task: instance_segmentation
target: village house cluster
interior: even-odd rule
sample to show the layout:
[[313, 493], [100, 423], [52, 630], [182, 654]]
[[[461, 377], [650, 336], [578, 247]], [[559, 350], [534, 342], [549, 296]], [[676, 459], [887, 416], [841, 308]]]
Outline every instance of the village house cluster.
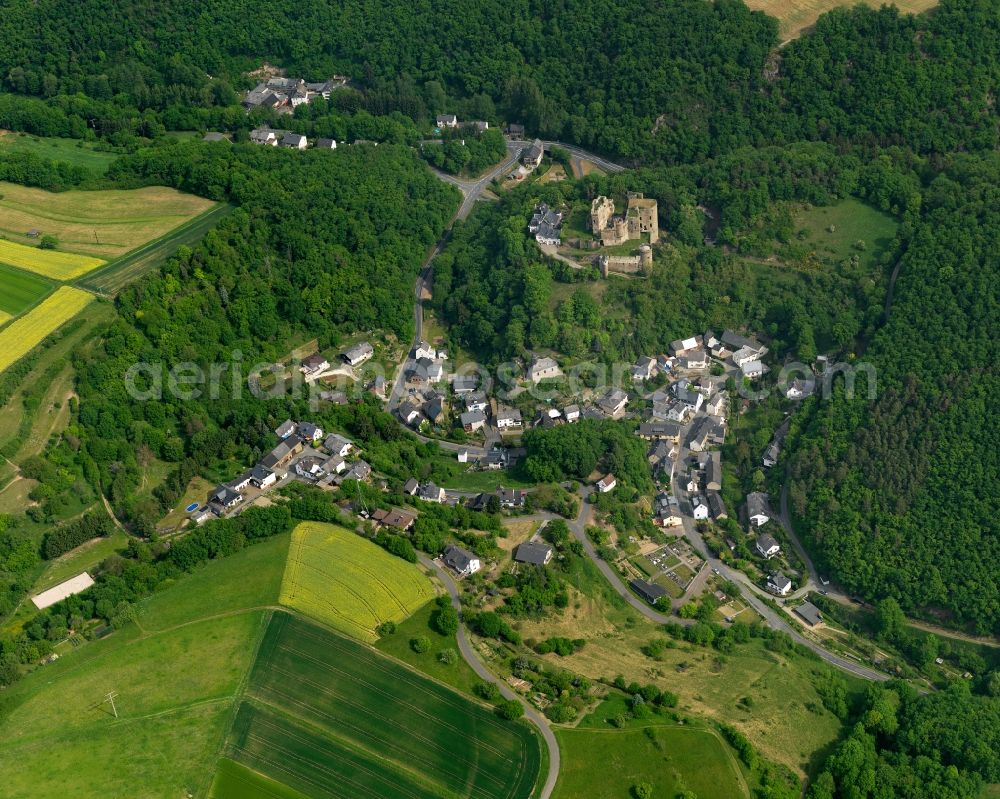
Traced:
[[[289, 131], [276, 130], [264, 127], [252, 130], [248, 136], [251, 143], [263, 146], [281, 147], [289, 149], [304, 150], [309, 147], [309, 141], [306, 136]], [[314, 149], [331, 150], [337, 149], [337, 142], [331, 138], [317, 138], [313, 143]]]
[[258, 108], [266, 108], [289, 114], [299, 105], [310, 102], [319, 96], [329, 101], [332, 90], [346, 86], [348, 78], [344, 76], [333, 76], [326, 81], [309, 83], [300, 78], [291, 78], [275, 76], [259, 83], [245, 95], [241, 105], [249, 112]]

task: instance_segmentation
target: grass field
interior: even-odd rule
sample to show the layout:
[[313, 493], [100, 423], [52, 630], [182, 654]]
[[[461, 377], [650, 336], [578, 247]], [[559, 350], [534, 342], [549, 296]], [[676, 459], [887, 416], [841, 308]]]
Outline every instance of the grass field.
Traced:
[[90, 170], [96, 175], [104, 175], [111, 163], [119, 156], [96, 150], [93, 144], [74, 139], [51, 137], [42, 137], [10, 132], [0, 132], [0, 152], [28, 152], [51, 160], [64, 162]]
[[54, 193], [0, 181], [0, 231], [10, 240], [23, 244], [38, 243], [24, 234], [32, 228], [56, 236], [61, 250], [108, 260], [120, 257], [139, 247], [159, 238], [195, 217], [215, 207], [214, 202], [165, 187], [149, 187], [131, 190], [71, 191]]
[[429, 581], [416, 566], [388, 553], [378, 546], [339, 526], [305, 521], [294, 529], [280, 596], [281, 603], [368, 643], [377, 640], [376, 627], [384, 621], [400, 622], [435, 596]]
[[[863, 263], [870, 268], [874, 265], [878, 255], [890, 247], [899, 224], [892, 217], [854, 198], [848, 198], [832, 206], [806, 206], [794, 214], [796, 232], [804, 231], [806, 235], [801, 239], [802, 243], [813, 250], [822, 259], [835, 264], [857, 254]], [[865, 242], [865, 248], [862, 252], [855, 249], [854, 244], [859, 241]]]
[[[835, 8], [855, 4], [841, 0], [750, 0], [746, 3], [750, 9], [762, 11], [778, 19], [780, 28], [780, 35], [783, 40], [797, 37], [814, 24], [819, 16]], [[936, 0], [897, 0], [893, 3], [901, 12], [920, 13], [937, 5]], [[875, 0], [867, 0], [866, 4], [877, 9], [882, 3]]]
[[51, 283], [43, 278], [21, 270], [11, 268], [0, 264], [0, 326], [12, 317], [20, 314], [39, 301], [51, 291], [53, 287]]
[[[63, 795], [86, 799], [206, 796], [216, 761], [270, 611], [265, 608], [277, 599], [289, 538], [287, 534], [256, 544], [226, 559], [211, 562], [141, 603], [139, 622], [105, 639], [68, 649], [59, 661], [38, 670], [0, 694], [0, 793], [7, 799]], [[117, 690], [119, 719], [115, 720], [103, 698], [109, 690]]]
[[[436, 608], [436, 603], [430, 602], [396, 627], [396, 632], [379, 639], [375, 646], [379, 651], [404, 662], [418, 670], [465, 693], [471, 693], [473, 686], [481, 680], [461, 656], [451, 665], [441, 662], [438, 656], [445, 650], [453, 650], [457, 653], [455, 636], [445, 636], [430, 626], [431, 616]], [[411, 639], [422, 636], [431, 641], [431, 647], [427, 652], [416, 653], [410, 645]]]
[[219, 762], [216, 774], [209, 795], [209, 799], [223, 799], [227, 797], [239, 797], [239, 799], [311, 799], [310, 797], [245, 766], [235, 761], [224, 758]]
[[73, 253], [42, 249], [36, 246], [28, 246], [10, 241], [0, 240], [0, 262], [32, 272], [54, 280], [69, 281], [80, 277], [105, 263], [103, 259]]
[[[158, 635], [142, 637], [136, 628], [67, 654], [60, 660], [36, 672], [5, 693], [0, 721], [0, 774], [5, 799], [70, 794], [80, 799], [114, 796], [143, 797], [183, 797], [187, 793], [204, 794], [235, 698], [252, 658], [264, 614], [259, 612], [197, 621]], [[116, 701], [119, 717], [115, 720], [103, 698], [112, 688], [120, 693]]]
[[[464, 796], [511, 799], [530, 796], [538, 774], [541, 753], [538, 740], [528, 724], [503, 722], [487, 709], [360, 644], [283, 613], [275, 613], [260, 648], [224, 755], [316, 799], [392, 798], [435, 799]], [[243, 797], [242, 793], [221, 793], [217, 784], [212, 793], [220, 799]]]
[[128, 537], [124, 532], [116, 529], [111, 535], [89, 541], [48, 563], [47, 567], [32, 589], [31, 593], [39, 593], [76, 575], [91, 569], [113, 554], [127, 547]]
[[144, 274], [157, 268], [173, 255], [179, 246], [191, 246], [201, 239], [204, 234], [234, 210], [233, 206], [222, 204], [208, 210], [166, 234], [109, 263], [105, 266], [89, 274], [80, 284], [104, 294], [115, 294], [130, 282]]
[[559, 779], [553, 795], [554, 799], [574, 799], [585, 796], [589, 799], [618, 799], [629, 796], [631, 787], [643, 781], [652, 785], [654, 797], [674, 797], [684, 791], [692, 791], [696, 796], [714, 799], [749, 799], [749, 793], [737, 765], [721, 740], [709, 729], [651, 724], [643, 729], [561, 729], [556, 732], [562, 758]]
[[6, 369], [34, 348], [46, 337], [86, 307], [95, 298], [88, 292], [64, 285], [26, 314], [0, 329], [0, 373]]

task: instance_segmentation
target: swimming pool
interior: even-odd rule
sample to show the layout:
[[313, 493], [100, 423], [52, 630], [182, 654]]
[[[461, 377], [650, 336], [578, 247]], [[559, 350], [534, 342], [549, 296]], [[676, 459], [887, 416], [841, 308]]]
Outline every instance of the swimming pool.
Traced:
[[199, 508], [199, 502], [194, 502], [186, 507], [185, 511], [189, 513], [194, 511]]

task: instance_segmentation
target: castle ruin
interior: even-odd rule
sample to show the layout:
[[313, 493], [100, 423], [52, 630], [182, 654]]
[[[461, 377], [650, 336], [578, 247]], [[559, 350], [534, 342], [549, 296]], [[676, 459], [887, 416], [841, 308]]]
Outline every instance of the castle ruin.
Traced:
[[615, 205], [612, 199], [602, 195], [592, 201], [590, 216], [590, 226], [592, 231], [605, 247], [618, 246], [630, 240], [639, 239], [643, 233], [648, 233], [650, 244], [658, 242], [658, 221], [657, 202], [653, 199], [646, 199], [642, 193], [628, 192], [627, 197], [627, 204], [625, 212], [622, 216], [615, 216]]

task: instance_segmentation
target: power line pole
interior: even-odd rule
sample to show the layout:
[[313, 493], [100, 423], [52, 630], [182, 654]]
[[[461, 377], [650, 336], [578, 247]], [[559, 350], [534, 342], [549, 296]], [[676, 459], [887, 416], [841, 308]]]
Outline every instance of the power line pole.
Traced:
[[106, 696], [105, 701], [110, 702], [113, 712], [115, 718], [117, 719], [118, 715], [114, 699], [118, 696], [118, 692], [114, 691], [110, 691]]

